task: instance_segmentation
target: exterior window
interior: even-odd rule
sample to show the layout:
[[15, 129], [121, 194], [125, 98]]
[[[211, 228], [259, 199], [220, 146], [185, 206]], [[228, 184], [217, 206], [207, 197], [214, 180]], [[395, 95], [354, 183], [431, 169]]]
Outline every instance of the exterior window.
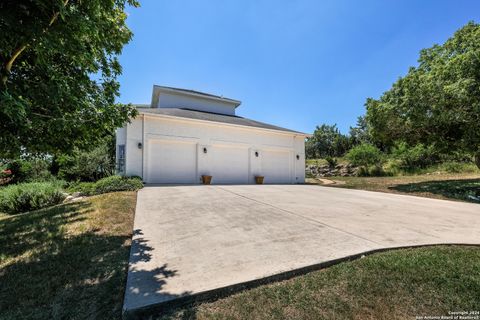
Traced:
[[118, 153], [117, 168], [117, 172], [120, 174], [125, 174], [125, 145], [118, 145]]

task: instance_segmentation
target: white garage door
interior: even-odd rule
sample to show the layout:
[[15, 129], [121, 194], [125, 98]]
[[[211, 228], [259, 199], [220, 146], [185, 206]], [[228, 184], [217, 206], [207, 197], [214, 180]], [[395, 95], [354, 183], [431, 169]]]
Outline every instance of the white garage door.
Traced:
[[191, 142], [186, 142], [179, 140], [149, 140], [148, 144], [147, 171], [146, 183], [161, 183], [185, 184], [196, 183], [196, 144]]
[[261, 171], [264, 178], [264, 183], [291, 183], [291, 156], [290, 152], [282, 151], [277, 151], [265, 150], [261, 152]]
[[248, 149], [245, 147], [218, 145], [213, 145], [211, 149], [212, 152], [209, 158], [213, 162], [210, 164], [212, 179], [212, 184], [244, 184], [248, 183], [249, 161], [249, 156]]

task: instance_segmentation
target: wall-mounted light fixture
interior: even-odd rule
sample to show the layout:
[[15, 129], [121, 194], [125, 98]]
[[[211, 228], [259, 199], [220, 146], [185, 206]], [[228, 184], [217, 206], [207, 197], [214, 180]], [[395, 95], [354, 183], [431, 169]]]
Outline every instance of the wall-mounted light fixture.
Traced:
[[206, 154], [207, 154], [207, 149], [205, 146], [203, 149], [203, 153]]
[[298, 161], [300, 158], [300, 157], [297, 153], [296, 158]]
[[137, 145], [138, 149], [142, 149], [142, 144], [140, 141]]
[[258, 151], [255, 151], [255, 157], [258, 157], [259, 155]]

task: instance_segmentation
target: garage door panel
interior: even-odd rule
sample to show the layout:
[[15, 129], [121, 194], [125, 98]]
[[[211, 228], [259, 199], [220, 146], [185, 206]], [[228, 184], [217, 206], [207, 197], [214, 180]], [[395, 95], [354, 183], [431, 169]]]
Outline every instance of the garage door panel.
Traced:
[[264, 177], [264, 183], [268, 184], [271, 183], [291, 183], [291, 153], [287, 151], [279, 151], [266, 150], [262, 151], [261, 170]]
[[196, 143], [176, 140], [152, 140], [148, 142], [148, 150], [147, 169], [148, 177], [147, 182], [152, 183], [196, 183]]
[[248, 148], [244, 147], [227, 146], [219, 145], [215, 145], [212, 147], [211, 162], [210, 166], [212, 175], [212, 183], [217, 184], [244, 184], [248, 183], [249, 161], [249, 155]]

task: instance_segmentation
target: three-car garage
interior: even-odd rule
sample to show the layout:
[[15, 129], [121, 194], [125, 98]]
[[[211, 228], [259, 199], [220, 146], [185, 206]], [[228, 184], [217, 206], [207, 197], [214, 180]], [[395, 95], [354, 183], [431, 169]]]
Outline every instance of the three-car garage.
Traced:
[[207, 145], [201, 145], [198, 139], [181, 139], [153, 137], [146, 140], [145, 151], [146, 155], [143, 172], [145, 182], [155, 184], [192, 184], [199, 183], [201, 175], [204, 174], [212, 176], [212, 184], [243, 184], [254, 183], [254, 176], [259, 175], [264, 176], [264, 182], [268, 184], [275, 183], [293, 183], [294, 165], [295, 156], [293, 150], [286, 150], [267, 148], [263, 149], [243, 143], [227, 142], [221, 143], [217, 142]]
[[212, 176], [211, 184], [254, 184], [257, 176], [262, 176], [265, 184], [280, 184], [303, 183], [305, 178], [305, 154], [304, 145], [307, 134], [238, 116], [235, 113], [240, 101], [195, 91], [168, 87], [154, 86], [151, 105], [138, 106], [139, 115], [124, 127], [117, 130], [117, 160], [119, 174], [140, 176], [146, 184], [202, 184], [202, 176]]

